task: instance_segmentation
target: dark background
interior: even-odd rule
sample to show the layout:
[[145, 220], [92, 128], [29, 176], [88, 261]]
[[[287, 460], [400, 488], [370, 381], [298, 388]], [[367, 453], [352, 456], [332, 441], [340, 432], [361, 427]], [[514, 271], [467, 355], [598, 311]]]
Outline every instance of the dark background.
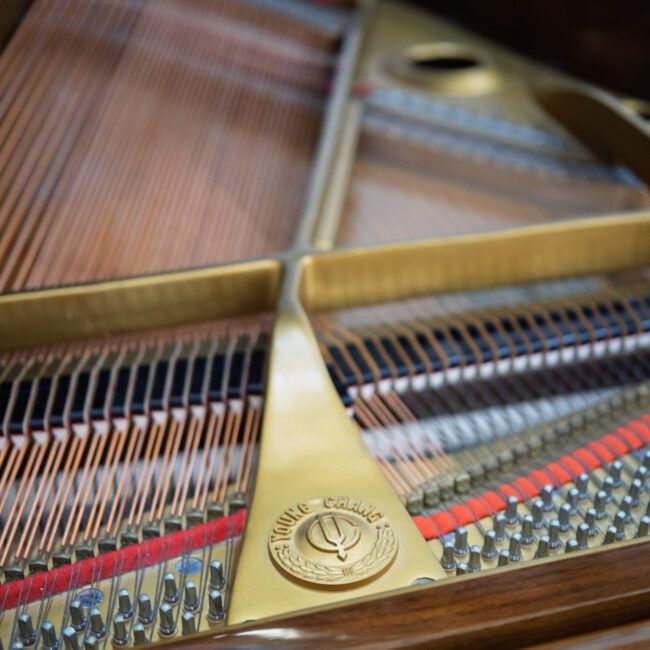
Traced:
[[412, 4], [427, 8], [461, 25], [522, 54], [581, 78], [629, 96], [650, 99], [650, 0], [599, 1], [595, 0], [412, 0]]

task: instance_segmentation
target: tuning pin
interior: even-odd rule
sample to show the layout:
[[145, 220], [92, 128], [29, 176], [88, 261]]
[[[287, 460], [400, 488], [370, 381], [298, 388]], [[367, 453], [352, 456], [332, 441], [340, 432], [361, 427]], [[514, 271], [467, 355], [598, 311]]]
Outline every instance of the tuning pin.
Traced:
[[492, 559], [497, 555], [496, 544], [496, 534], [494, 530], [490, 530], [485, 534], [483, 546], [481, 553], [484, 558], [488, 560]]
[[499, 514], [494, 517], [493, 528], [495, 533], [497, 542], [503, 542], [506, 538], [506, 520], [503, 514]]
[[603, 544], [612, 544], [616, 539], [617, 531], [616, 526], [612, 525], [607, 528], [604, 538]]
[[561, 546], [562, 542], [560, 538], [560, 525], [558, 520], [556, 518], [550, 522], [549, 527], [549, 548], [553, 549], [557, 549]]
[[620, 487], [621, 483], [621, 473], [623, 468], [622, 464], [619, 460], [615, 460], [610, 466], [609, 471], [609, 476], [612, 480], [612, 485], [614, 489]]
[[125, 617], [121, 614], [117, 614], [113, 619], [113, 633], [112, 642], [114, 646], [121, 647], [129, 643], [129, 634], [126, 625]]
[[481, 549], [477, 546], [471, 546], [470, 549], [468, 565], [470, 572], [477, 572], [481, 570]]
[[467, 564], [463, 562], [459, 562], [457, 565], [456, 570], [456, 575], [462, 575], [466, 574], [470, 572], [469, 568]]
[[593, 537], [597, 534], [596, 523], [596, 510], [593, 508], [589, 508], [585, 514], [585, 522], [589, 529], [589, 536]]
[[223, 619], [225, 614], [223, 603], [222, 594], [217, 590], [211, 590], [209, 594], [209, 610], [207, 616], [208, 619], [213, 622], [219, 621]]
[[632, 504], [634, 508], [638, 507], [640, 502], [640, 495], [643, 490], [643, 486], [640, 480], [635, 478], [630, 485], [628, 492], [628, 496], [630, 497]]
[[576, 478], [575, 484], [578, 491], [580, 501], [586, 499], [589, 495], [588, 493], [589, 477], [585, 472]]
[[614, 481], [611, 476], [607, 476], [604, 480], [602, 484], [602, 491], [605, 492], [607, 499], [607, 503], [611, 502], [613, 498], [612, 494], [615, 486]]
[[626, 514], [620, 509], [616, 514], [614, 520], [614, 524], [616, 531], [616, 539], [621, 540], [625, 539], [625, 526], [627, 518]]
[[543, 528], [545, 523], [544, 516], [544, 505], [541, 499], [537, 499], [532, 505], [532, 514], [533, 528], [536, 530]]
[[554, 505], [553, 492], [553, 487], [548, 484], [541, 489], [540, 496], [542, 501], [544, 505], [544, 511], [549, 512], [553, 509]]
[[10, 646], [10, 650], [23, 650], [25, 646], [23, 644], [20, 640], [16, 640], [12, 642]]
[[621, 501], [620, 510], [625, 513], [626, 519], [626, 523], [630, 523], [632, 520], [633, 501], [628, 493]]
[[64, 643], [66, 650], [79, 650], [79, 646], [77, 636], [77, 632], [74, 628], [70, 626], [65, 628], [62, 633]]
[[82, 603], [77, 598], [70, 603], [69, 609], [71, 626], [78, 632], [84, 630], [87, 624], [87, 620]]
[[456, 555], [461, 557], [467, 554], [469, 549], [467, 543], [467, 531], [465, 527], [460, 527], [455, 531], [454, 546], [454, 551]]
[[212, 590], [222, 590], [225, 585], [225, 580], [223, 566], [220, 560], [215, 560], [210, 563], [209, 568], [210, 575], [209, 588]]
[[441, 559], [441, 565], [445, 570], [450, 571], [455, 569], [456, 563], [455, 559], [454, 546], [452, 542], [445, 542]]
[[174, 576], [171, 572], [164, 575], [164, 599], [166, 603], [170, 604], [174, 604], [178, 602], [180, 598], [178, 587]]
[[570, 528], [571, 511], [571, 507], [568, 503], [564, 503], [561, 507], [559, 513], [559, 528], [561, 532], [567, 532]]
[[516, 525], [520, 520], [520, 516], [518, 512], [518, 501], [516, 497], [510, 496], [507, 500], [506, 504], [505, 517], [507, 525], [512, 526]]
[[84, 643], [84, 650], [97, 650], [99, 645], [99, 641], [96, 636], [91, 634], [85, 638]]
[[59, 645], [55, 627], [53, 623], [47, 621], [42, 624], [40, 629], [43, 648], [49, 650], [58, 648], [58, 644]]
[[578, 512], [579, 493], [576, 487], [570, 489], [567, 493], [566, 498], [566, 502], [570, 507], [571, 516], [575, 516]]
[[530, 515], [526, 515], [522, 518], [521, 535], [521, 543], [524, 545], [530, 545], [533, 541], [533, 519]]
[[196, 622], [193, 614], [189, 612], [184, 612], [181, 618], [182, 626], [182, 634], [185, 636], [193, 634], [197, 632]]
[[574, 539], [569, 539], [566, 543], [565, 548], [565, 552], [568, 553], [579, 549], [579, 547], [578, 542]]
[[515, 562], [522, 560], [521, 549], [521, 533], [514, 533], [510, 539], [509, 547], [510, 561]]
[[133, 606], [130, 597], [130, 595], [127, 589], [121, 589], [118, 593], [118, 612], [125, 620], [129, 620], [133, 615]]
[[510, 559], [510, 555], [508, 550], [502, 550], [499, 554], [498, 562], [498, 566], [504, 566], [508, 565]]
[[650, 450], [646, 450], [643, 455], [642, 464], [642, 466], [649, 470], [650, 470]]
[[195, 612], [199, 608], [200, 604], [195, 583], [192, 581], [186, 581], [184, 589], [184, 601], [183, 605], [184, 609], [188, 612]]
[[144, 645], [148, 643], [148, 639], [146, 635], [145, 627], [141, 623], [137, 623], [132, 627], [133, 639], [133, 643], [137, 646]]
[[590, 534], [590, 530], [588, 524], [582, 523], [578, 525], [576, 533], [576, 539], [579, 549], [582, 550], [588, 548], [588, 542]]
[[167, 603], [163, 603], [159, 609], [159, 631], [162, 636], [170, 636], [174, 634], [176, 630], [176, 627], [174, 619], [174, 609]]
[[642, 465], [637, 468], [634, 478], [639, 480], [642, 485], [642, 490], [645, 490], [645, 483], [648, 476], [648, 472], [650, 471], [650, 467]]
[[549, 537], [546, 535], [542, 535], [539, 539], [536, 555], [537, 558], [541, 558], [548, 557], [549, 553]]
[[93, 635], [99, 639], [103, 638], [106, 633], [106, 627], [103, 621], [101, 613], [98, 608], [95, 607], [90, 610], [89, 615], [89, 621], [90, 629]]
[[607, 508], [607, 494], [601, 490], [596, 493], [594, 500], [594, 507], [596, 511], [596, 516], [597, 520], [603, 520], [607, 515], [606, 506]]
[[154, 614], [152, 604], [150, 598], [147, 594], [140, 594], [138, 597], [138, 622], [143, 625], [148, 625], [152, 623], [154, 619]]
[[25, 647], [29, 647], [35, 644], [36, 638], [36, 634], [33, 626], [32, 617], [26, 613], [19, 616], [17, 620], [18, 622], [18, 635], [21, 642]]
[[644, 515], [640, 519], [636, 535], [637, 538], [641, 538], [647, 536], [650, 526], [650, 518], [648, 515]]

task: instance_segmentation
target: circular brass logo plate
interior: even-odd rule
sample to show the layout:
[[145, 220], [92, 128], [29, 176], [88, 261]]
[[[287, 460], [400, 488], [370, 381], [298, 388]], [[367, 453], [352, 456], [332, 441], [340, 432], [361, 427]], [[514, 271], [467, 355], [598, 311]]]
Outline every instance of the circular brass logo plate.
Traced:
[[299, 503], [285, 510], [274, 523], [269, 538], [269, 551], [276, 565], [290, 576], [309, 583], [332, 586], [350, 585], [370, 579], [385, 570], [395, 558], [398, 547], [397, 536], [393, 527], [381, 511], [370, 503], [349, 497], [329, 496]]

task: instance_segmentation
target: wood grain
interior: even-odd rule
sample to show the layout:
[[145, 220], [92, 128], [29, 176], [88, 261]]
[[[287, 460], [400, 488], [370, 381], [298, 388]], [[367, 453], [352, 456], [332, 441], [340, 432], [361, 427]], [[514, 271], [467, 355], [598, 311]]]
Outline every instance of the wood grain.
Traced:
[[238, 648], [265, 645], [293, 648], [335, 647], [380, 648], [414, 647], [503, 649], [521, 648], [644, 620], [650, 617], [650, 580], [646, 571], [650, 550], [650, 541], [636, 544], [627, 544], [601, 552], [566, 556], [554, 562], [535, 563], [518, 570], [501, 570], [479, 577], [461, 578], [437, 587], [424, 587], [403, 593], [308, 614], [303, 614], [197, 639], [184, 647], [201, 648], [211, 646]]

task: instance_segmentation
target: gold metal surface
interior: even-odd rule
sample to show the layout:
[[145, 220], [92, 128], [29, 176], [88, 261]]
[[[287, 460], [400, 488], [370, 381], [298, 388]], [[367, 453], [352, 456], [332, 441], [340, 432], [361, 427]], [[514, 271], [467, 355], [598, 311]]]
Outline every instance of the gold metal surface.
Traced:
[[[375, 462], [368, 454], [358, 430], [347, 414], [329, 378], [316, 341], [305, 314], [293, 295], [293, 287], [289, 284], [281, 302], [272, 340], [263, 429], [255, 491], [250, 510], [231, 600], [228, 623], [239, 623], [308, 607], [313, 607], [409, 585], [422, 578], [440, 578], [445, 574], [437, 567], [425, 542], [398, 498], [386, 482]], [[268, 540], [281, 508], [328, 495], [352, 495], [357, 499], [381, 505], [382, 512], [394, 526], [400, 550], [389, 569], [372, 581], [340, 591], [325, 590], [298, 584], [279, 572], [269, 554]]]
[[375, 505], [352, 497], [332, 495], [325, 497], [302, 502], [288, 508], [276, 519], [269, 536], [269, 551], [277, 567], [288, 575], [308, 584], [326, 587], [351, 585], [371, 580], [391, 564], [398, 550], [398, 540], [391, 523]]
[[[495, 233], [317, 253], [313, 248], [328, 249], [334, 240], [358, 132], [361, 104], [348, 96], [363, 45], [364, 25], [371, 3], [366, 2], [362, 16], [346, 41], [301, 224], [292, 253], [278, 258], [86, 285], [0, 296], [0, 349], [12, 349], [276, 309], [277, 317], [272, 338], [257, 482], [229, 607], [229, 625], [299, 610], [334, 605], [344, 599], [356, 599], [410, 586], [424, 578], [437, 580], [446, 577], [399, 499], [386, 482], [333, 387], [304, 310], [321, 311], [435, 293], [466, 290], [632, 268], [650, 263], [650, 213], [622, 214]], [[343, 496], [377, 506], [396, 539], [368, 574], [343, 586], [325, 589], [316, 581], [278, 567], [272, 534], [279, 517], [298, 504], [309, 504], [295, 549], [311, 560], [333, 555], [326, 545], [334, 546], [337, 553], [324, 564], [339, 567], [369, 556], [365, 524], [337, 498]], [[571, 126], [573, 118], [593, 108], [594, 129], [612, 129], [598, 141], [601, 153], [615, 152], [647, 181], [650, 177], [649, 140], [636, 137], [644, 129], [637, 118], [622, 117], [612, 98], [567, 92], [561, 97], [545, 94], [541, 103]], [[415, 10], [382, 3], [373, 34], [363, 48], [361, 71], [371, 82], [389, 83], [385, 64], [388, 42], [400, 52], [434, 37], [463, 43], [463, 32], [444, 24], [433, 30], [433, 20], [421, 21]], [[508, 117], [543, 116], [523, 79], [521, 62], [492, 47], [487, 67], [499, 70], [499, 81], [481, 101], [483, 109], [498, 105], [507, 93], [511, 98], [504, 111]], [[315, 512], [329, 510], [346, 518], [338, 545], [309, 535]], [[545, 80], [549, 74], [535, 69], [535, 81]], [[336, 498], [336, 509], [327, 507], [326, 498]], [[591, 146], [593, 132], [582, 134]], [[460, 579], [481, 579], [480, 574]]]
[[312, 255], [307, 259], [300, 289], [301, 300], [308, 311], [320, 311], [401, 299], [434, 293], [473, 290], [504, 284], [514, 284], [552, 279], [566, 276], [615, 271], [645, 265], [650, 261], [650, 214], [645, 212], [635, 215], [625, 214], [516, 229], [495, 233], [429, 240], [382, 246], [350, 249]]
[[650, 126], [639, 114], [629, 110], [625, 104], [600, 90], [586, 85], [574, 84], [559, 86], [543, 86], [536, 88], [536, 96], [540, 104], [555, 118], [596, 154], [608, 160], [615, 159], [628, 167], [646, 184], [650, 183]]
[[275, 307], [281, 275], [281, 265], [279, 261], [269, 259], [264, 260], [76, 286], [0, 295], [0, 349], [6, 350], [117, 334], [127, 332], [271, 310]]
[[454, 96], [472, 96], [492, 92], [499, 87], [500, 77], [489, 55], [483, 50], [469, 45], [452, 42], [434, 41], [410, 46], [403, 51], [389, 56], [385, 62], [386, 71], [398, 79], [434, 92]]

